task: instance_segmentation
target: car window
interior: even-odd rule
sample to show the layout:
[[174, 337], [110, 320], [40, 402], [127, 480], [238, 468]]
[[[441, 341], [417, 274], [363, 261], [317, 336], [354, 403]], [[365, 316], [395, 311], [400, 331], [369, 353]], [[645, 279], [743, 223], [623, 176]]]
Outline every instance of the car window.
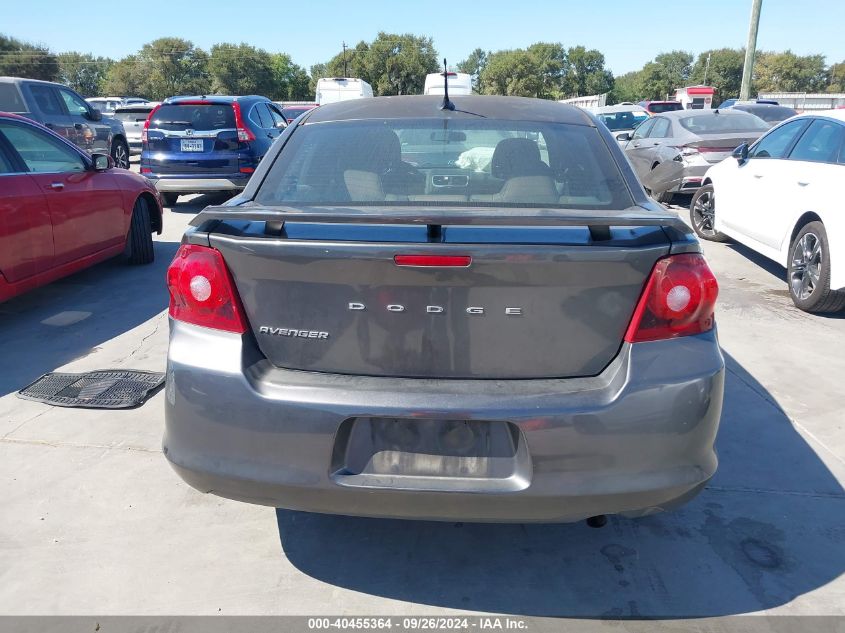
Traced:
[[17, 85], [10, 83], [0, 83], [0, 111], [17, 113], [26, 112], [27, 110]]
[[278, 127], [280, 123], [286, 123], [286, 120], [281, 111], [272, 104], [266, 104], [273, 120], [273, 127]]
[[635, 129], [632, 139], [637, 139], [646, 137], [655, 123], [655, 119], [651, 118], [649, 120], [643, 123]]
[[598, 129], [589, 126], [487, 119], [382, 119], [332, 122], [299, 126], [276, 159], [256, 195], [257, 203], [279, 206], [294, 203], [307, 206], [344, 204], [367, 206], [380, 204], [415, 205], [449, 202], [450, 206], [495, 206], [597, 209], [623, 209], [632, 204], [630, 192]]
[[657, 117], [653, 126], [648, 134], [648, 138], [665, 138], [669, 136], [670, 124], [669, 120], [661, 117]]
[[251, 108], [249, 117], [255, 125], [265, 129], [272, 127], [268, 119], [269, 115], [263, 103], [258, 103]]
[[836, 163], [845, 135], [845, 126], [833, 121], [817, 119], [808, 127], [789, 154], [789, 158], [793, 160]]
[[135, 107], [124, 107], [114, 113], [114, 118], [123, 122], [139, 122], [143, 123], [148, 117], [151, 110], [153, 109], [145, 106], [139, 106]]
[[0, 146], [0, 174], [6, 174], [11, 173], [14, 171], [12, 167], [11, 162], [5, 155], [2, 148]]
[[46, 115], [64, 115], [65, 113], [52, 87], [47, 85], [32, 84], [29, 87], [30, 92], [39, 110]]
[[673, 111], [682, 110], [683, 108], [681, 104], [677, 102], [667, 102], [663, 103], [651, 103], [648, 108], [651, 112], [656, 114]]
[[59, 92], [67, 108], [68, 112], [72, 115], [86, 115], [89, 111], [89, 105], [80, 97], [66, 89], [59, 89]]
[[598, 117], [606, 126], [612, 132], [623, 130], [630, 130], [635, 128], [649, 119], [649, 114], [639, 111], [620, 111], [622, 112], [598, 113]]
[[768, 134], [764, 136], [756, 143], [752, 147], [749, 152], [749, 158], [783, 158], [797, 135], [803, 130], [807, 123], [807, 119], [800, 119], [785, 124], [773, 130]]
[[755, 132], [762, 133], [770, 128], [761, 118], [747, 112], [735, 111], [730, 114], [722, 113], [713, 110], [704, 115], [684, 117], [679, 119], [680, 126], [695, 134], [737, 133], [742, 132]]
[[61, 141], [52, 137], [47, 133], [28, 125], [22, 125], [4, 121], [0, 125], [0, 131], [11, 144], [24, 161], [30, 172], [37, 173], [72, 172], [84, 171], [86, 166], [80, 155]]
[[236, 130], [236, 125], [233, 108], [228, 104], [167, 104], [161, 106], [155, 113], [150, 122], [150, 129], [170, 131], [183, 131], [189, 128], [198, 131], [225, 130]]

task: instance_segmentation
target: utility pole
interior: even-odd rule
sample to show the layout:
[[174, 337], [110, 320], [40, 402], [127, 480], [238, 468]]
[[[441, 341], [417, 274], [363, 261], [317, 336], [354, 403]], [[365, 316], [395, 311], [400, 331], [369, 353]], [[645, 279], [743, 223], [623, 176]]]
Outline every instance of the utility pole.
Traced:
[[347, 63], [346, 56], [346, 52], [347, 46], [344, 40], [342, 44], [343, 52], [343, 59], [344, 73], [344, 77], [348, 77]]
[[704, 75], [703, 85], [708, 85], [707, 82], [707, 77], [709, 72], [709, 68], [711, 60], [711, 55], [709, 52], [706, 61], [706, 63]]
[[748, 100], [750, 96], [754, 62], [755, 58], [756, 46], [762, 0], [752, 0], [752, 8], [743, 71], [740, 95], [740, 100]]

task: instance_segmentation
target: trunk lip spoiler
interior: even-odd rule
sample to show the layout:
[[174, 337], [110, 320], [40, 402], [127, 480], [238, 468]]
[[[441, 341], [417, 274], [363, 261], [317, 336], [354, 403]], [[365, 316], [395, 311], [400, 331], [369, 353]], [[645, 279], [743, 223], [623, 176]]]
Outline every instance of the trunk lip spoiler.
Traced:
[[212, 221], [240, 221], [273, 222], [282, 225], [287, 222], [432, 225], [562, 226], [582, 226], [602, 228], [621, 226], [657, 226], [673, 228], [685, 234], [692, 231], [675, 212], [664, 210], [656, 204], [647, 206], [636, 205], [625, 209], [596, 212], [589, 210], [563, 210], [547, 208], [505, 208], [499, 207], [465, 208], [445, 207], [429, 208], [392, 206], [380, 207], [353, 207], [325, 206], [315, 207], [219, 206], [208, 206], [191, 220], [190, 226], [201, 227]]

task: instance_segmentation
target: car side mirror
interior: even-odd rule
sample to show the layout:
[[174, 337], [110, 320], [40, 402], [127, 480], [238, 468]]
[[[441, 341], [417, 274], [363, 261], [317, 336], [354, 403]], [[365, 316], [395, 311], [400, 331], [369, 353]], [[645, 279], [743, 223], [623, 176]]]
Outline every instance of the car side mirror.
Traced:
[[114, 167], [114, 162], [110, 155], [95, 153], [92, 155], [93, 165], [93, 169], [98, 172], [105, 171]]
[[95, 107], [90, 107], [87, 118], [93, 121], [98, 121], [102, 120], [102, 112]]
[[748, 160], [749, 148], [747, 143], [742, 143], [732, 152], [732, 156], [737, 160], [739, 164], [742, 164]]
[[626, 132], [625, 133], [621, 133], [617, 135], [615, 137], [617, 141], [630, 141], [632, 137], [630, 133]]

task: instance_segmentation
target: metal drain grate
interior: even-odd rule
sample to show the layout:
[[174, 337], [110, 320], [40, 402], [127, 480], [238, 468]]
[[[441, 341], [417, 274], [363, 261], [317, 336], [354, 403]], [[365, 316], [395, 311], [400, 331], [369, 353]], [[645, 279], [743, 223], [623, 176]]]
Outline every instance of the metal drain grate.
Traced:
[[20, 398], [66, 407], [118, 409], [137, 407], [164, 384], [165, 373], [136, 370], [98, 370], [81, 374], [63, 373], [58, 372], [45, 374], [28, 386], [18, 392]]

